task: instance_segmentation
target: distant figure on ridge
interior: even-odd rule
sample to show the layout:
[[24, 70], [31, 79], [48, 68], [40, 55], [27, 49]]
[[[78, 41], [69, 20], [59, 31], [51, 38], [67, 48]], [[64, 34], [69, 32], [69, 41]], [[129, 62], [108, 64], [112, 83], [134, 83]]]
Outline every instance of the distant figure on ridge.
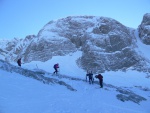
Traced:
[[21, 66], [21, 59], [20, 57], [17, 61], [18, 66], [22, 67]]
[[103, 76], [100, 74], [99, 74], [94, 77], [98, 79], [99, 79], [100, 87], [101, 88], [103, 88]]
[[52, 73], [55, 74], [56, 73], [57, 74], [59, 66], [58, 62], [57, 65], [56, 63], [53, 67], [55, 71]]

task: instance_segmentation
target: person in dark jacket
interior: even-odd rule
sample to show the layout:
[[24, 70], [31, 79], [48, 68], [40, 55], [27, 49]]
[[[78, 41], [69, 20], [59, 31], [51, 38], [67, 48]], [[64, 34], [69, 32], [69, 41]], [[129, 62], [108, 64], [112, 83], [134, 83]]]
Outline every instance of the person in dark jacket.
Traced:
[[21, 59], [20, 57], [17, 61], [18, 66], [22, 67], [21, 66]]
[[58, 62], [57, 65], [56, 63], [53, 67], [55, 71], [54, 70], [54, 75], [56, 73], [57, 74], [59, 66]]
[[93, 84], [94, 80], [92, 71], [90, 72], [87, 71], [86, 78], [86, 82], [87, 80], [87, 76], [89, 79], [89, 84]]
[[94, 77], [98, 79], [99, 79], [99, 83], [101, 88], [103, 88], [103, 76], [100, 74], [99, 74]]

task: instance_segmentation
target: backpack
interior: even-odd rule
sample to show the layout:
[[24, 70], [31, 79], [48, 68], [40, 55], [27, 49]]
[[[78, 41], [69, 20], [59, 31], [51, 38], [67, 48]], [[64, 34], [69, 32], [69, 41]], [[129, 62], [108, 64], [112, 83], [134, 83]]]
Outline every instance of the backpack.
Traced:
[[99, 79], [103, 79], [103, 77], [100, 73], [98, 76]]
[[59, 66], [60, 65], [56, 64], [52, 67], [55, 68], [59, 68]]
[[55, 68], [56, 68], [56, 64], [52, 67]]
[[99, 75], [96, 75], [95, 78], [102, 79], [103, 79], [103, 77], [100, 73]]
[[93, 78], [93, 74], [91, 73], [88, 74], [89, 78]]

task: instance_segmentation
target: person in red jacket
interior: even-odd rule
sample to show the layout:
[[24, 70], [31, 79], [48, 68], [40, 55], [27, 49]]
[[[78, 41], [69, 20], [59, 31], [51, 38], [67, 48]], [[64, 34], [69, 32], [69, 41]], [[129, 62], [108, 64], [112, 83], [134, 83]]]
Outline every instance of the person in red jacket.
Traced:
[[19, 67], [20, 66], [21, 68], [21, 59], [20, 57], [17, 61]]
[[57, 74], [59, 66], [58, 62], [57, 65], [56, 63], [53, 67], [55, 71], [52, 73], [56, 74], [55, 73]]
[[103, 88], [103, 76], [100, 74], [99, 74], [94, 77], [98, 79], [99, 79], [100, 87]]

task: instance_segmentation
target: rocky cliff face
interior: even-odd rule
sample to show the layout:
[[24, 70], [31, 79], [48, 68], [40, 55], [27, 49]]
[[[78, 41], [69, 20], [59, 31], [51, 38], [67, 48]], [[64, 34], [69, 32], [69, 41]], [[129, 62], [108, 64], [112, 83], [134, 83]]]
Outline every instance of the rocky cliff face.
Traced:
[[27, 48], [24, 53], [24, 62], [39, 61], [43, 61], [43, 62], [48, 60], [52, 58], [54, 56], [61, 56], [71, 53], [69, 52], [74, 52], [76, 50], [75, 45], [68, 40], [64, 38], [65, 39], [52, 39], [41, 38], [37, 39], [38, 40], [32, 42]]
[[23, 57], [24, 57], [24, 52], [29, 45], [36, 37], [35, 35], [28, 35], [30, 36], [26, 36], [25, 39], [13, 38], [15, 39], [9, 40], [1, 40], [0, 43], [0, 51], [1, 51], [0, 53], [1, 59], [8, 61], [6, 62], [16, 61], [18, 58]]
[[139, 32], [139, 36], [143, 42], [144, 43], [148, 45], [150, 45], [150, 13], [146, 13], [148, 14], [145, 14], [141, 23], [138, 28]]
[[[58, 21], [51, 21], [42, 28], [39, 32], [37, 36], [29, 36], [24, 39], [12, 41], [6, 44], [5, 49], [0, 49], [2, 56], [6, 56], [7, 60], [15, 60], [19, 57], [22, 57], [24, 62], [39, 61], [46, 61], [50, 59], [54, 56], [61, 56], [66, 55], [72, 52], [76, 52], [79, 48], [83, 53], [82, 57], [78, 61], [78, 65], [85, 70], [89, 69], [95, 72], [102, 72], [112, 70], [117, 70], [119, 69], [124, 70], [131, 67], [134, 69], [141, 71], [145, 69], [145, 66], [147, 61], [140, 55], [135, 51], [136, 45], [136, 39], [134, 35], [134, 29], [128, 28], [117, 21], [113, 19], [104, 17], [84, 16], [77, 16], [73, 17], [69, 17], [57, 20]], [[143, 23], [147, 23], [145, 19]], [[140, 36], [144, 36], [141, 33]], [[149, 42], [146, 40], [147, 44]]]

